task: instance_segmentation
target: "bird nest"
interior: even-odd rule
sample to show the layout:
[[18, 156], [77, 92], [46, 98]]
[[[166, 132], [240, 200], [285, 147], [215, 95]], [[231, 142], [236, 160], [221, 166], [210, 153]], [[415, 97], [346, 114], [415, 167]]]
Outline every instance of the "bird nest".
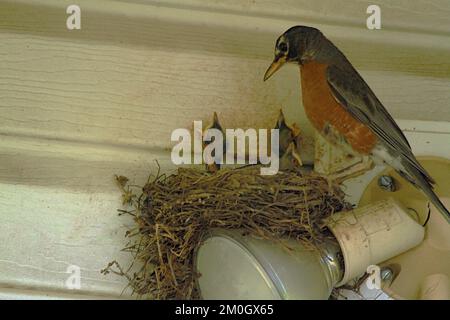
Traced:
[[180, 168], [172, 175], [158, 174], [150, 177], [146, 185], [142, 188], [130, 186], [127, 178], [121, 176], [116, 178], [123, 193], [123, 203], [128, 206], [128, 210], [119, 210], [120, 214], [130, 214], [134, 219], [137, 225], [126, 233], [130, 241], [125, 250], [132, 252], [134, 258], [130, 267], [126, 270], [114, 260], [103, 270], [104, 274], [111, 272], [127, 277], [130, 286], [135, 294], [142, 298], [163, 299], [199, 299], [200, 295], [196, 284], [197, 275], [194, 268], [194, 255], [208, 231], [214, 228], [239, 229], [251, 236], [279, 242], [283, 239], [295, 239], [306, 247], [312, 249], [330, 235], [323, 223], [324, 218], [350, 207], [344, 201], [344, 195], [337, 185], [330, 184], [326, 179], [312, 172], [306, 173], [299, 168], [269, 176], [260, 175], [259, 166], [246, 166], [240, 168], [224, 169], [212, 174], [192, 168]]

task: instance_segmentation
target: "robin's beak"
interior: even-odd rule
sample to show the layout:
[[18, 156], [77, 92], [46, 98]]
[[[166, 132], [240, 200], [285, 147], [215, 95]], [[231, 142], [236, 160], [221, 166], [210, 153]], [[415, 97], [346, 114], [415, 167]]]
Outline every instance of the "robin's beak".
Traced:
[[264, 81], [265, 81], [270, 78], [273, 74], [283, 66], [286, 61], [286, 58], [283, 56], [276, 56], [274, 60], [265, 73], [264, 77]]

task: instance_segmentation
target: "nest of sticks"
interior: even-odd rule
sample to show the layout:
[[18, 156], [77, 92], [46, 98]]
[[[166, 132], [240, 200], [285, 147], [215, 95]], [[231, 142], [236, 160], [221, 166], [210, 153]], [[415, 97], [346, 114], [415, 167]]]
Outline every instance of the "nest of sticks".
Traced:
[[129, 269], [125, 270], [116, 261], [112, 262], [103, 270], [104, 274], [111, 272], [127, 277], [134, 294], [142, 298], [161, 299], [200, 299], [200, 294], [196, 285], [198, 276], [194, 269], [194, 259], [195, 253], [208, 231], [213, 228], [239, 229], [249, 235], [274, 241], [285, 239], [295, 239], [308, 248], [312, 249], [330, 236], [322, 221], [332, 214], [350, 208], [344, 200], [344, 195], [337, 185], [330, 184], [326, 179], [312, 172], [305, 173], [303, 169], [295, 169], [270, 176], [259, 175], [260, 166], [245, 166], [240, 168], [220, 170], [212, 174], [193, 168], [179, 168], [174, 174], [168, 175], [158, 173], [151, 176], [143, 188], [128, 186], [128, 179], [122, 176], [115, 177], [123, 193], [123, 201], [129, 210], [119, 210], [120, 214], [130, 214], [134, 219], [137, 225], [126, 234], [130, 241], [124, 250], [132, 252], [134, 259]]

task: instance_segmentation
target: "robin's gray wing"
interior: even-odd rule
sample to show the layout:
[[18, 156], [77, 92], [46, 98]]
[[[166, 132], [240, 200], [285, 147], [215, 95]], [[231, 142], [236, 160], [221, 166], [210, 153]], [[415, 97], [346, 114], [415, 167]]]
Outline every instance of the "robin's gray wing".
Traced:
[[384, 144], [388, 146], [394, 152], [399, 155], [424, 175], [430, 183], [434, 183], [434, 181], [416, 159], [406, 138], [401, 130], [376, 96], [358, 73], [353, 68], [344, 70], [334, 65], [327, 67], [327, 80], [334, 98], [355, 118], [369, 127]]

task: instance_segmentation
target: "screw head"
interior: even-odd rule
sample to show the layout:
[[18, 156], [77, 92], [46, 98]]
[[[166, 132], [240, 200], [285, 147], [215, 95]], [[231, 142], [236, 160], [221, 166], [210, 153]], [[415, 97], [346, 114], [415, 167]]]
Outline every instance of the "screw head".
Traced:
[[394, 178], [388, 175], [383, 175], [378, 178], [378, 185], [382, 190], [390, 192], [395, 192], [397, 189], [396, 183]]
[[382, 280], [384, 281], [388, 281], [392, 279], [394, 275], [393, 271], [389, 268], [385, 268], [381, 270], [380, 275]]

